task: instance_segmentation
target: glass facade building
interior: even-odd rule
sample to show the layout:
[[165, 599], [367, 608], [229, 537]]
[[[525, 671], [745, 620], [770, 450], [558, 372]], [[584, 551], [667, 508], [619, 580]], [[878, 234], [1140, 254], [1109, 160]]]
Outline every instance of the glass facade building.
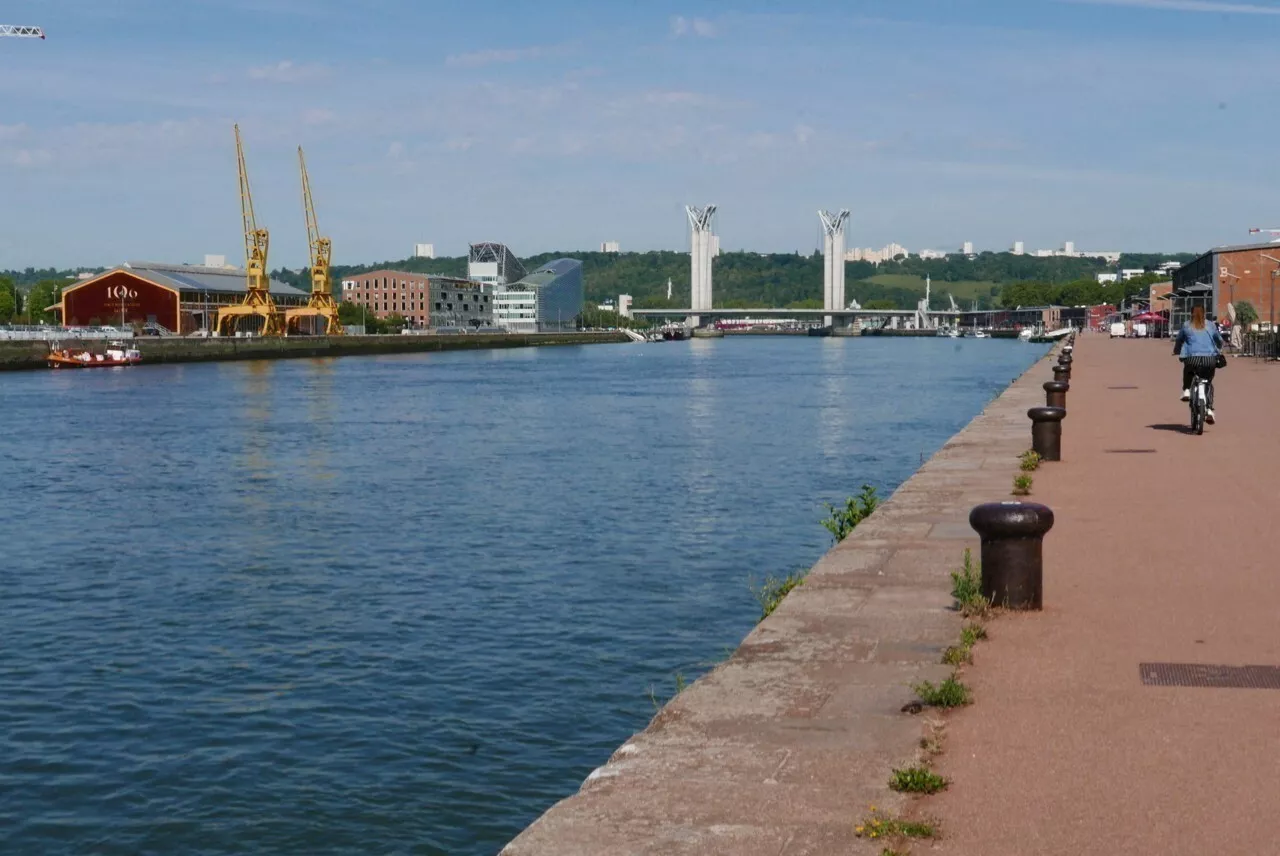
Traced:
[[536, 294], [536, 319], [538, 332], [549, 332], [575, 329], [584, 303], [584, 286], [582, 261], [574, 259], [563, 258], [548, 262], [509, 287], [511, 291], [530, 292]]

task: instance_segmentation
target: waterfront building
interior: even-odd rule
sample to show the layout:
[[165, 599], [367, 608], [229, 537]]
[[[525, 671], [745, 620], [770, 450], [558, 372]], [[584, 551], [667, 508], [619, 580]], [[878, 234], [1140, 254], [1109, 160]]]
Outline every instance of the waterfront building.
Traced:
[[617, 312], [622, 317], [631, 318], [631, 310], [633, 303], [633, 299], [632, 295], [626, 294], [620, 294], [617, 300]]
[[[1198, 285], [1208, 286], [1205, 303], [1207, 310], [1221, 319], [1228, 318], [1228, 303], [1245, 301], [1252, 305], [1262, 325], [1280, 322], [1280, 312], [1276, 311], [1276, 284], [1280, 277], [1280, 246], [1270, 242], [1215, 247], [1172, 272], [1172, 291], [1184, 293]], [[1178, 329], [1185, 318], [1189, 304], [1175, 300], [1170, 329]]]
[[342, 281], [342, 299], [363, 307], [380, 319], [395, 314], [404, 317], [411, 327], [466, 327], [491, 326], [494, 318], [493, 294], [481, 284], [466, 279], [389, 270], [378, 270], [351, 276]]
[[526, 272], [523, 266], [511, 250], [503, 244], [492, 242], [483, 242], [470, 245], [467, 278], [494, 287], [503, 287], [522, 278]]
[[[70, 326], [109, 324], [114, 325], [149, 324], [170, 332], [185, 334], [215, 328], [218, 308], [242, 304], [246, 293], [246, 273], [230, 267], [131, 261], [105, 272], [67, 285], [58, 304], [49, 308], [57, 313], [63, 324]], [[308, 293], [273, 279], [269, 283], [269, 294], [280, 309], [306, 306]]]
[[495, 322], [517, 332], [544, 332], [574, 329], [583, 308], [584, 290], [582, 263], [575, 259], [562, 258], [548, 262], [494, 296], [499, 302]]

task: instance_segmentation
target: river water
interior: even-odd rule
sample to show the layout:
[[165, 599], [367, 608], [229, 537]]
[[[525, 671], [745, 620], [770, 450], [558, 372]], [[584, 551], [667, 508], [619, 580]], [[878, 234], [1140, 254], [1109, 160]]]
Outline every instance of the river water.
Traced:
[[0, 852], [7, 854], [336, 854], [343, 853], [492, 854], [644, 726], [680, 674], [693, 677], [738, 643], [759, 615], [748, 581], [808, 566], [829, 546], [822, 510], [871, 481], [886, 495], [1045, 350], [1007, 340], [821, 339], [779, 337], [338, 359], [172, 366], [0, 375], [0, 521]]

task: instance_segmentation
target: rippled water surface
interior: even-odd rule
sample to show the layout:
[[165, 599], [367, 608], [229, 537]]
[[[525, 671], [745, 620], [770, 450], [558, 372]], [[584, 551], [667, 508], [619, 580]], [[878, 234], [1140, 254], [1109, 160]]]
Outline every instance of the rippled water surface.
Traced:
[[811, 564], [828, 546], [820, 509], [870, 480], [887, 493], [1042, 352], [1040, 347], [990, 340], [815, 339], [790, 337], [0, 375], [0, 526], [0, 853], [491, 854], [580, 781], [654, 714], [648, 688], [669, 696], [675, 674], [695, 675], [748, 632], [758, 613], [747, 580]]

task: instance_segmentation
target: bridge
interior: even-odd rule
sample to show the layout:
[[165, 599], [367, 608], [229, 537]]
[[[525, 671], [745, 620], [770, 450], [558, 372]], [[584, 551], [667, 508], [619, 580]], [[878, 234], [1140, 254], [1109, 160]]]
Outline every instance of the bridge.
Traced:
[[[631, 315], [638, 318], [683, 320], [697, 318], [700, 323], [712, 323], [716, 320], [748, 317], [753, 318], [772, 318], [814, 321], [824, 326], [849, 326], [857, 319], [881, 319], [887, 324], [895, 327], [906, 321], [917, 319], [918, 310], [896, 309], [804, 309], [758, 308], [702, 308], [695, 310], [687, 308], [633, 309]], [[931, 322], [958, 323], [961, 317], [991, 315], [989, 311], [933, 311], [928, 314]]]

